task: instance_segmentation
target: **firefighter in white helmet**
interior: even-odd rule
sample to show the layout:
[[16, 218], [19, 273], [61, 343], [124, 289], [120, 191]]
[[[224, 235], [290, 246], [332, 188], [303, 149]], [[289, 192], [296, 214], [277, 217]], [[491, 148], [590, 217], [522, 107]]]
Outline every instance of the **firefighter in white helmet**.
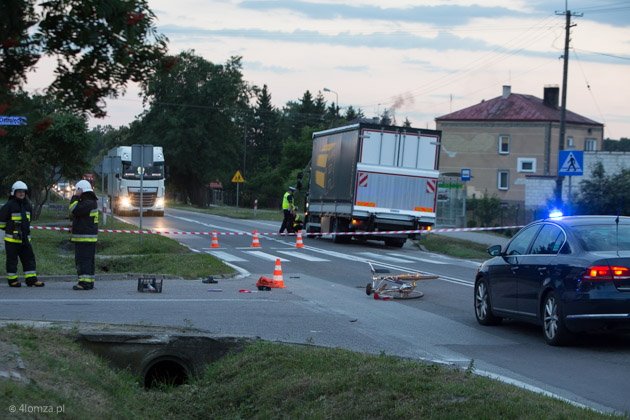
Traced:
[[90, 290], [94, 288], [95, 270], [95, 255], [98, 231], [98, 211], [97, 198], [93, 191], [91, 184], [86, 180], [80, 180], [75, 187], [75, 193], [71, 199], [71, 203], [69, 208], [72, 221], [72, 230], [71, 241], [75, 246], [75, 262], [77, 269], [78, 283], [72, 287], [75, 290]]
[[32, 207], [26, 193], [28, 189], [27, 185], [21, 181], [16, 181], [12, 186], [8, 202], [0, 209], [0, 228], [5, 230], [5, 240], [7, 280], [10, 287], [22, 287], [18, 279], [18, 257], [21, 262], [25, 278], [25, 282], [28, 287], [43, 287], [45, 284], [37, 279], [36, 266], [36, 260], [31, 243], [30, 226]]

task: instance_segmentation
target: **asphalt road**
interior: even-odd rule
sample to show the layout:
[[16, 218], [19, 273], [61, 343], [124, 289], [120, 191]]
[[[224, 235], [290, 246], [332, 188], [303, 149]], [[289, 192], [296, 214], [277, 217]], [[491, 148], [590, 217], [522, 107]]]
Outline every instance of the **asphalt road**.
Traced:
[[[335, 244], [328, 238], [304, 239], [304, 248], [296, 248], [296, 238], [264, 234], [276, 232], [280, 223], [232, 219], [168, 209], [165, 218], [143, 218], [143, 227], [165, 231], [218, 232], [219, 248], [211, 248], [211, 235], [171, 235], [195, 251], [210, 253], [233, 265], [240, 275], [212, 285], [204, 284], [199, 280], [165, 280], [162, 294], [137, 293], [135, 280], [98, 280], [94, 291], [76, 292], [70, 290], [72, 282], [48, 282], [45, 288], [1, 289], [0, 319], [55, 320], [74, 322], [97, 322], [197, 328], [212, 333], [239, 336], [258, 336], [264, 339], [345, 348], [364, 352], [381, 353], [453, 364], [466, 368], [472, 363], [478, 373], [497, 377], [537, 391], [544, 391], [602, 411], [630, 412], [628, 373], [630, 369], [630, 335], [585, 336], [573, 348], [557, 348], [546, 345], [539, 327], [509, 321], [497, 327], [483, 327], [477, 324], [473, 310], [473, 279], [480, 261], [467, 261], [424, 252], [408, 243], [401, 249], [385, 247], [382, 242], [371, 241]], [[436, 274], [441, 278], [419, 282], [417, 289], [424, 293], [424, 298], [413, 300], [375, 300], [364, 292], [370, 277], [367, 261], [394, 272]], [[284, 288], [264, 292], [256, 290], [255, 283], [261, 275], [272, 277], [277, 258], [281, 258]], [[254, 228], [259, 232], [260, 247], [251, 247]], [[125, 218], [137, 224], [137, 218]]]

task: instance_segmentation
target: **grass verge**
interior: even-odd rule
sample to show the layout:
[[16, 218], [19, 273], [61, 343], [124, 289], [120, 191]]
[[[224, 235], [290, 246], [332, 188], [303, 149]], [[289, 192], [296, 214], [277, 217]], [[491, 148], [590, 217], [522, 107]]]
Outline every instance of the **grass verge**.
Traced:
[[439, 234], [428, 234], [423, 236], [421, 240], [413, 242], [415, 245], [424, 247], [427, 251], [466, 259], [489, 259], [490, 257], [487, 251], [488, 246], [484, 244], [453, 238], [437, 235]]
[[[96, 274], [109, 273], [137, 273], [168, 274], [185, 278], [196, 279], [213, 275], [231, 274], [234, 270], [209, 254], [193, 252], [173, 239], [161, 235], [151, 234], [144, 234], [140, 245], [138, 234], [112, 233], [99, 233], [97, 248]], [[32, 229], [32, 243], [37, 261], [37, 270], [39, 275], [76, 275], [74, 259], [74, 246], [70, 241], [70, 232]], [[44, 212], [35, 225], [46, 226], [53, 222], [60, 227], [71, 227], [68, 220], [59, 221], [58, 214]], [[137, 227], [115, 220], [114, 230], [137, 230]]]
[[[590, 419], [621, 418], [577, 407], [568, 403], [472, 374], [474, 367], [464, 370], [399, 359], [391, 356], [362, 354], [345, 350], [280, 344], [260, 341], [207, 367], [202, 377], [180, 387], [165, 387], [147, 390], [141, 387], [139, 379], [126, 372], [113, 370], [100, 358], [84, 350], [75, 342], [73, 331], [8, 325], [0, 329], [0, 342], [14, 347], [26, 366], [22, 373], [27, 381], [0, 379], [0, 406], [4, 410], [14, 407], [63, 407], [64, 418], [124, 418], [153, 419], [209, 418], [226, 419], [246, 418], [449, 419], [510, 418], [527, 419]], [[22, 415], [17, 417], [41, 418], [45, 415]]]
[[[240, 219], [257, 219], [282, 222], [283, 218], [283, 212], [280, 210], [275, 210], [259, 209], [256, 211], [250, 208], [242, 208], [236, 209], [236, 207], [228, 206], [212, 206], [204, 208], [200, 208], [196, 206], [181, 204], [169, 204], [169, 208], [173, 208], [178, 209], [203, 213]], [[301, 214], [302, 220], [304, 216]]]

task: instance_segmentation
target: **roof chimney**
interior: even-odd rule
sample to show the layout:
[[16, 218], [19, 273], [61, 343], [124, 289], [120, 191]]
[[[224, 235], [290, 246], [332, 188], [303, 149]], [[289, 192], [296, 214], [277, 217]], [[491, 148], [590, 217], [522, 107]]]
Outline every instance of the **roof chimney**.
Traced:
[[557, 109], [559, 105], [559, 87], [556, 85], [549, 85], [544, 87], [544, 95], [543, 104], [552, 108]]
[[507, 99], [510, 96], [511, 92], [511, 86], [509, 85], [503, 85], [503, 92], [502, 97], [503, 99]]

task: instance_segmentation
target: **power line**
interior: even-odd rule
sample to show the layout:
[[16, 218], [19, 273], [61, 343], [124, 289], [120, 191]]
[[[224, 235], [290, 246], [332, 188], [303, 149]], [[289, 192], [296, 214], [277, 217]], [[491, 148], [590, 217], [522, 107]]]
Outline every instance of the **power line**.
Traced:
[[[503, 60], [524, 50], [525, 48], [544, 36], [553, 26], [549, 26], [548, 22], [556, 17], [552, 14], [543, 19], [539, 24], [530, 26], [528, 31], [520, 34], [502, 45], [497, 47], [480, 57], [467, 64], [451, 74], [443, 76], [430, 83], [407, 91], [408, 95], [405, 97], [410, 99], [419, 96], [424, 95], [460, 80], [468, 75], [482, 68], [487, 67]], [[399, 94], [367, 105], [362, 105], [363, 108], [376, 105], [385, 105], [393, 103], [399, 99], [401, 95]], [[417, 91], [412, 95], [408, 94]]]
[[624, 57], [611, 54], [607, 53], [597, 52], [579, 49], [573, 49], [576, 51], [585, 52], [585, 53], [601, 55], [624, 60], [630, 60], [630, 57]]
[[[573, 48], [573, 52], [575, 56], [586, 83], [587, 88], [592, 98], [596, 108], [601, 118], [605, 126], [606, 122], [597, 102], [594, 95], [585, 73], [578, 56], [577, 52]], [[612, 133], [608, 136], [610, 137], [614, 136]]]

